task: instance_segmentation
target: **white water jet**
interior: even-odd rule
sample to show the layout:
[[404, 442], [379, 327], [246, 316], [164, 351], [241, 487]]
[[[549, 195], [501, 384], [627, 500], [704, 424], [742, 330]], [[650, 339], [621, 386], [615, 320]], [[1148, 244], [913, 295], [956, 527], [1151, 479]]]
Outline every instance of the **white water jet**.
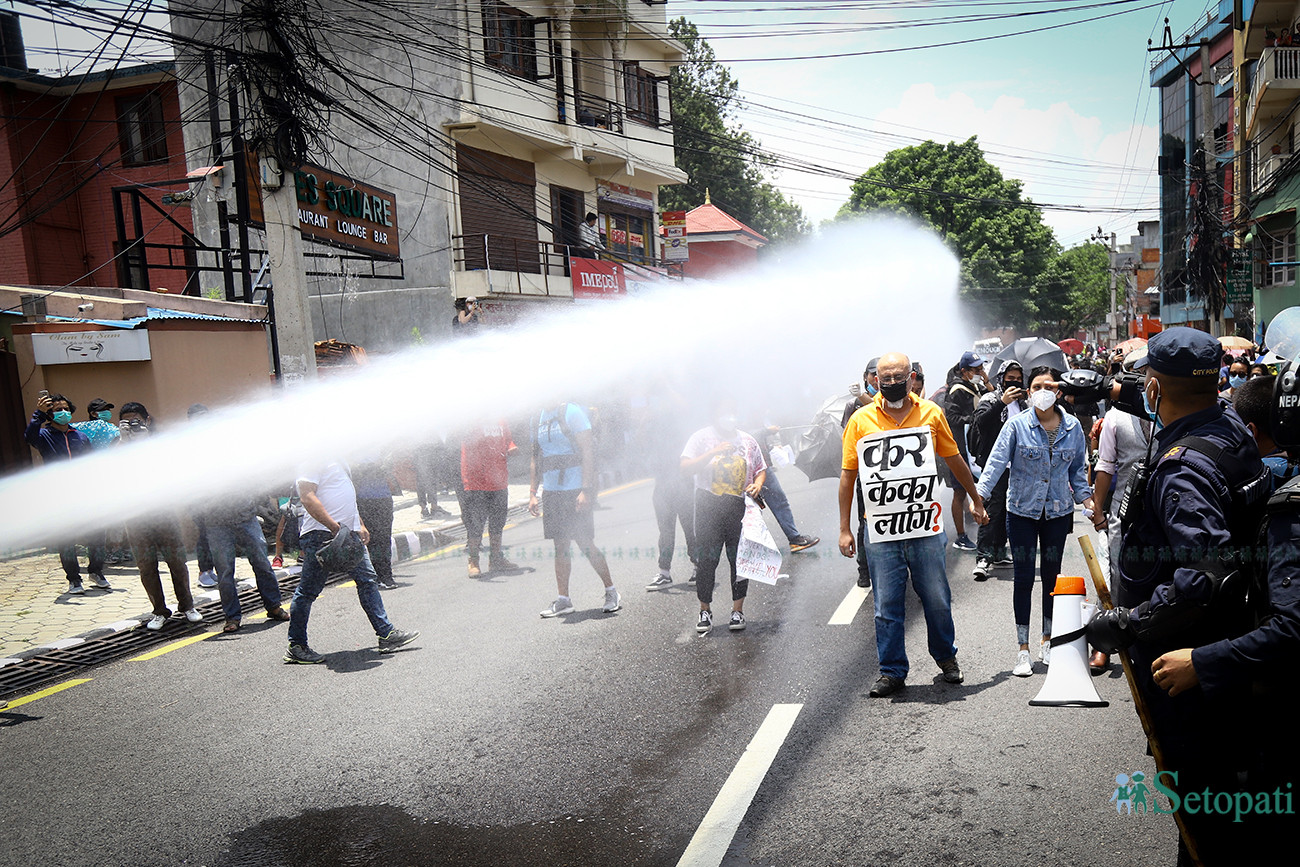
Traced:
[[934, 234], [896, 221], [868, 221], [837, 227], [784, 256], [782, 262], [718, 282], [684, 281], [638, 297], [558, 308], [520, 328], [496, 330], [382, 358], [345, 375], [333, 375], [309, 387], [286, 390], [269, 400], [216, 409], [204, 424], [178, 425], [141, 443], [133, 443], [5, 478], [0, 484], [0, 552], [44, 544], [167, 509], [189, 507], [227, 494], [264, 490], [312, 464], [368, 452], [377, 447], [411, 445], [488, 419], [531, 412], [567, 399], [593, 403], [603, 395], [645, 389], [665, 380], [700, 407], [701, 427], [713, 398], [727, 393], [748, 406], [807, 418], [826, 396], [847, 390], [872, 356], [899, 350], [926, 365], [928, 394], [943, 384], [944, 373], [970, 343], [974, 327], [962, 316], [957, 299], [958, 262]]

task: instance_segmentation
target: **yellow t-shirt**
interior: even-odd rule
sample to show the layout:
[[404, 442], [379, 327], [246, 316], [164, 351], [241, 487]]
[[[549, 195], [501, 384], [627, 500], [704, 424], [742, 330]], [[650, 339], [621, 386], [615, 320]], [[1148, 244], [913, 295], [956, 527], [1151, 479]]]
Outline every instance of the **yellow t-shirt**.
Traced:
[[857, 442], [863, 437], [870, 434], [929, 425], [937, 458], [943, 458], [959, 454], [959, 450], [942, 409], [937, 404], [908, 392], [907, 398], [911, 405], [909, 413], [901, 424], [897, 423], [885, 412], [883, 395], [877, 394], [872, 402], [858, 409], [851, 417], [844, 431], [842, 468], [848, 470], [858, 470]]

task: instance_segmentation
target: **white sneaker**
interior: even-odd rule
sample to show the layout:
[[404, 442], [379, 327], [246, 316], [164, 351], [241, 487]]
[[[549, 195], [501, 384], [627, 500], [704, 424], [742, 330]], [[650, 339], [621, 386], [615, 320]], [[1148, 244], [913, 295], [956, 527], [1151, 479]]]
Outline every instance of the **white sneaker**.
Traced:
[[651, 582], [646, 585], [646, 591], [655, 591], [663, 589], [672, 585], [673, 581], [672, 577], [659, 574]]
[[204, 618], [202, 614], [195, 608], [191, 608], [182, 612], [187, 621], [193, 623], [202, 622]]
[[1046, 665], [1050, 665], [1050, 653], [1051, 647], [1049, 641], [1044, 641], [1040, 644], [1039, 655], [1039, 659]]
[[550, 606], [540, 612], [540, 616], [544, 618], [551, 618], [573, 612], [574, 608], [569, 598], [561, 596], [556, 599]]
[[210, 569], [201, 573], [197, 580], [198, 586], [205, 588], [211, 588], [216, 587], [218, 582], [216, 573]]
[[615, 587], [606, 588], [603, 610], [606, 613], [612, 613], [621, 609], [621, 597]]
[[145, 625], [145, 628], [152, 631], [157, 631], [161, 629], [167, 620], [167, 617], [163, 615], [153, 615]]
[[1012, 671], [1012, 675], [1020, 677], [1027, 677], [1032, 675], [1032, 667], [1029, 650], [1020, 650], [1018, 652], [1016, 664]]

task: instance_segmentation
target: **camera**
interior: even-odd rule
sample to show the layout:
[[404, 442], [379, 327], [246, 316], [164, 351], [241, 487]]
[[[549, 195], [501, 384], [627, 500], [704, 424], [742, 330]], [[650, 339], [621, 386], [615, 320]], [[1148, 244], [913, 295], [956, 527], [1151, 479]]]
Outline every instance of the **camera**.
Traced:
[[88, 312], [94, 309], [94, 303], [86, 303], [84, 304], [78, 305], [77, 310], [80, 312]]

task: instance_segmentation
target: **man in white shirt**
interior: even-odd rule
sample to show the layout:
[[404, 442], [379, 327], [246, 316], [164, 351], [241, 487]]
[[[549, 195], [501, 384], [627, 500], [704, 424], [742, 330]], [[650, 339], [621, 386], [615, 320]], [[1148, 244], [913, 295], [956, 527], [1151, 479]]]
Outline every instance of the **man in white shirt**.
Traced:
[[362, 543], [358, 560], [351, 570], [360, 603], [379, 639], [378, 652], [390, 653], [414, 641], [419, 632], [398, 630], [387, 618], [374, 569], [364, 545], [369, 543], [369, 534], [361, 520], [357, 508], [356, 493], [346, 464], [336, 461], [298, 474], [297, 487], [304, 511], [300, 531], [300, 544], [302, 552], [302, 574], [290, 607], [289, 648], [284, 658], [285, 663], [312, 664], [324, 661], [324, 656], [310, 649], [307, 638], [307, 626], [312, 604], [323, 589], [328, 575], [316, 554], [338, 535], [341, 527], [357, 535]]

